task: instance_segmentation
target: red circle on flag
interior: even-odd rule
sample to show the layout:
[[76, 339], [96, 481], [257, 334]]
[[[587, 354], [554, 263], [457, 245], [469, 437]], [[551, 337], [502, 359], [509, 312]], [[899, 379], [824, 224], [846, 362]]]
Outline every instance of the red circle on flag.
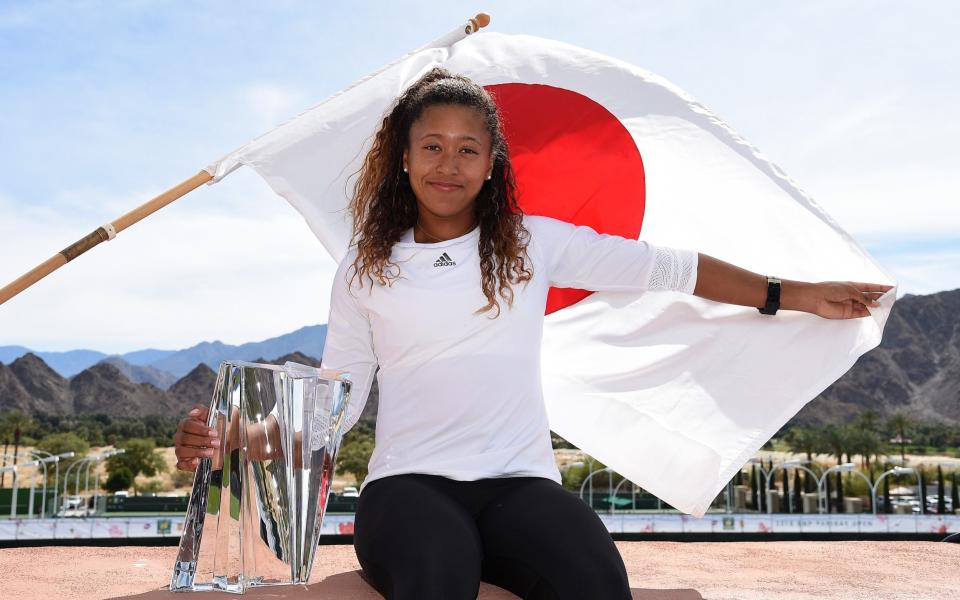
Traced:
[[[641, 156], [631, 136], [619, 119], [600, 104], [581, 94], [565, 89], [539, 84], [508, 83], [487, 86], [499, 107], [518, 186], [518, 203], [525, 214], [548, 216], [579, 225], [587, 225], [599, 232], [637, 239], [641, 229], [645, 204], [645, 179]], [[546, 315], [582, 300], [593, 292], [577, 289], [551, 288], [547, 300]]]

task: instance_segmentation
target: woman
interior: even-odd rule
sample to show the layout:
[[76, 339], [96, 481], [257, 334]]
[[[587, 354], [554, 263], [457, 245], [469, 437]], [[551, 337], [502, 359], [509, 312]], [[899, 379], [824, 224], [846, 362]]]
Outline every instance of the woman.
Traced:
[[[463, 77], [435, 68], [409, 88], [385, 117], [360, 172], [352, 203], [355, 243], [335, 274], [323, 366], [348, 371], [355, 377], [354, 398], [365, 399], [376, 368], [381, 393], [375, 447], [355, 518], [354, 547], [366, 578], [388, 599], [475, 599], [481, 579], [505, 588], [524, 598], [629, 599], [631, 595], [625, 565], [603, 523], [592, 510], [560, 486], [540, 387], [539, 352], [547, 290], [552, 286], [599, 290], [670, 289], [738, 305], [808, 311], [829, 318], [862, 318], [887, 286], [843, 282], [811, 283], [771, 280], [704, 255], [605, 235], [553, 219], [522, 215], [517, 205], [513, 174], [496, 107], [486, 90]], [[183, 421], [175, 439], [180, 468], [194, 469], [213, 443], [197, 410]], [[353, 402], [346, 427], [357, 421], [363, 402]]]

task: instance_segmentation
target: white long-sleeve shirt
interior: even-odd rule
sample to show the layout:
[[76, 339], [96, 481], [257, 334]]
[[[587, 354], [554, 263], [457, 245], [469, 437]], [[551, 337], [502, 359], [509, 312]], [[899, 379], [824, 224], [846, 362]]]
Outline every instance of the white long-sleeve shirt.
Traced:
[[436, 243], [415, 243], [411, 229], [392, 249], [391, 259], [399, 268], [400, 277], [387, 287], [357, 277], [348, 284], [357, 250], [352, 249], [339, 265], [333, 284], [323, 367], [349, 371], [354, 382], [345, 426], [348, 430], [360, 417], [376, 368], [380, 394], [374, 450], [362, 488], [378, 478], [405, 473], [435, 474], [458, 480], [514, 476], [539, 476], [561, 482], [554, 458], [540, 379], [540, 346], [548, 288], [567, 287], [597, 291], [670, 289], [692, 293], [696, 284], [697, 256], [695, 252], [653, 246], [645, 242], [597, 233], [592, 229], [546, 217], [524, 216], [524, 224], [532, 236], [528, 250], [533, 276], [529, 282], [513, 285], [514, 300], [511, 308], [500, 296], [500, 316], [474, 312], [488, 303], [481, 289], [478, 228], [458, 238]]

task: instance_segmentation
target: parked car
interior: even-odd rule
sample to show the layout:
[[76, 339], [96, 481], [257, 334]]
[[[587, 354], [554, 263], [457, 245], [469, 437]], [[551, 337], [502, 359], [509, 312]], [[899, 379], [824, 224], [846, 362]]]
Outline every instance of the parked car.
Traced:
[[342, 497], [358, 497], [359, 493], [357, 488], [353, 486], [346, 486], [343, 490]]

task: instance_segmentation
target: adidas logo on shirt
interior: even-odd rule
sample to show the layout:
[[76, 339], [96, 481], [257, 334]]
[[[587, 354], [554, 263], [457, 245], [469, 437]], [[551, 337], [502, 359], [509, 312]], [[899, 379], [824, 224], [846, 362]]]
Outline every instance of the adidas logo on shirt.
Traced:
[[451, 259], [445, 251], [434, 263], [434, 268], [438, 267], [455, 266], [456, 262]]

